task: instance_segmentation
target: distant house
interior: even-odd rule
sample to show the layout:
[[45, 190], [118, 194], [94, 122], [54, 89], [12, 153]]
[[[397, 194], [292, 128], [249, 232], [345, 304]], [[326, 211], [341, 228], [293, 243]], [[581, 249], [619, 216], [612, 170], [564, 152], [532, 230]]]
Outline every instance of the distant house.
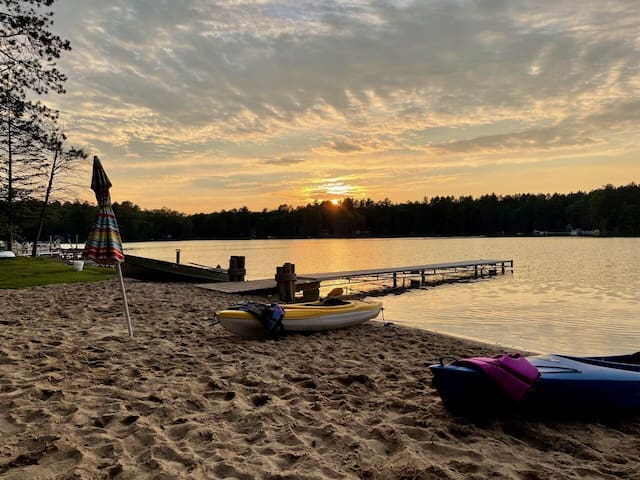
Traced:
[[574, 229], [571, 231], [571, 235], [574, 236], [599, 236], [601, 232], [597, 229], [591, 230], [583, 230], [579, 228], [578, 229]]

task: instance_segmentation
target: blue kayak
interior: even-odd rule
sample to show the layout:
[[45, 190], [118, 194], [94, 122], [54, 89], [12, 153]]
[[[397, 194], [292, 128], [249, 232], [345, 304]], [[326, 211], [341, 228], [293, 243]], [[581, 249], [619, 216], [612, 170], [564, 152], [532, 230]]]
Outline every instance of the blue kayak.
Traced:
[[630, 355], [591, 357], [578, 357], [555, 354], [525, 357], [538, 370], [539, 375], [522, 399], [514, 400], [486, 372], [463, 360], [447, 364], [442, 361], [430, 367], [434, 376], [433, 381], [446, 407], [455, 414], [490, 415], [509, 411], [549, 415], [579, 415], [614, 416], [640, 413], [640, 352]]

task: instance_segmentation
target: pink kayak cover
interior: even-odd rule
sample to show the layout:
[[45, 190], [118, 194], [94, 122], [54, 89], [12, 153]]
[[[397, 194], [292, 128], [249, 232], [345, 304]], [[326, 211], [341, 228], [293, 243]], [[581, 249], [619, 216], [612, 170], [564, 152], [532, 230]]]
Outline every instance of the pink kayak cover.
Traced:
[[490, 378], [495, 382], [498, 387], [514, 400], [518, 401], [522, 400], [535, 383], [540, 375], [538, 369], [533, 365], [524, 357], [519, 354], [515, 354], [509, 355], [506, 354], [493, 357], [475, 357], [458, 361], [459, 363], [474, 366], [480, 369]]

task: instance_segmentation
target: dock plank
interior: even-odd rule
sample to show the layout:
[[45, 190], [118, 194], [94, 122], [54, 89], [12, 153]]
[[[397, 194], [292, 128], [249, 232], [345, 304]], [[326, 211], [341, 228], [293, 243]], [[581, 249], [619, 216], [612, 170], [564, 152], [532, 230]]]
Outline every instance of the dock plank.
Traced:
[[314, 278], [318, 280], [331, 280], [345, 278], [364, 276], [372, 276], [384, 274], [405, 273], [417, 271], [448, 270], [459, 268], [490, 266], [506, 263], [510, 264], [513, 260], [490, 260], [481, 259], [475, 260], [420, 265], [399, 267], [379, 268], [338, 272], [316, 273], [312, 273], [300, 275], [309, 278]]
[[202, 284], [195, 284], [196, 287], [223, 293], [236, 294], [271, 290], [276, 289], [276, 283], [275, 279], [261, 279], [259, 280], [254, 280], [239, 282], [222, 282]]
[[[479, 267], [503, 265], [509, 265], [513, 268], [513, 260], [478, 259], [453, 262], [396, 267], [379, 268], [347, 271], [298, 274], [296, 282], [297, 285], [322, 281], [374, 276], [415, 272], [441, 272], [463, 268]], [[236, 294], [265, 291], [273, 291], [277, 287], [275, 279], [260, 279], [240, 282], [224, 282], [200, 284], [195, 285], [202, 288], [223, 293]]]

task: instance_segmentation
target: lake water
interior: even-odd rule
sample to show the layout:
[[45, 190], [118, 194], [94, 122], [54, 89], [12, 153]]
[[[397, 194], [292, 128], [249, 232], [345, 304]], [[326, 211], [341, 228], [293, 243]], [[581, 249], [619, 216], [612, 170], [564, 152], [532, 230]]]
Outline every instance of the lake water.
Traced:
[[506, 346], [540, 352], [551, 352], [581, 355], [588, 354], [630, 353], [640, 350], [640, 238], [528, 237], [524, 238], [413, 238], [391, 239], [329, 239], [151, 242], [125, 244], [125, 253], [175, 262], [177, 248], [181, 249], [181, 261], [213, 266], [217, 264], [227, 268], [230, 255], [244, 255], [246, 259], [247, 279], [273, 278], [276, 267], [286, 262], [294, 263], [298, 274], [427, 264], [477, 259], [514, 259], [514, 272], [475, 281], [445, 284], [425, 289], [410, 290], [401, 295], [383, 296], [385, 319], [396, 323]]

